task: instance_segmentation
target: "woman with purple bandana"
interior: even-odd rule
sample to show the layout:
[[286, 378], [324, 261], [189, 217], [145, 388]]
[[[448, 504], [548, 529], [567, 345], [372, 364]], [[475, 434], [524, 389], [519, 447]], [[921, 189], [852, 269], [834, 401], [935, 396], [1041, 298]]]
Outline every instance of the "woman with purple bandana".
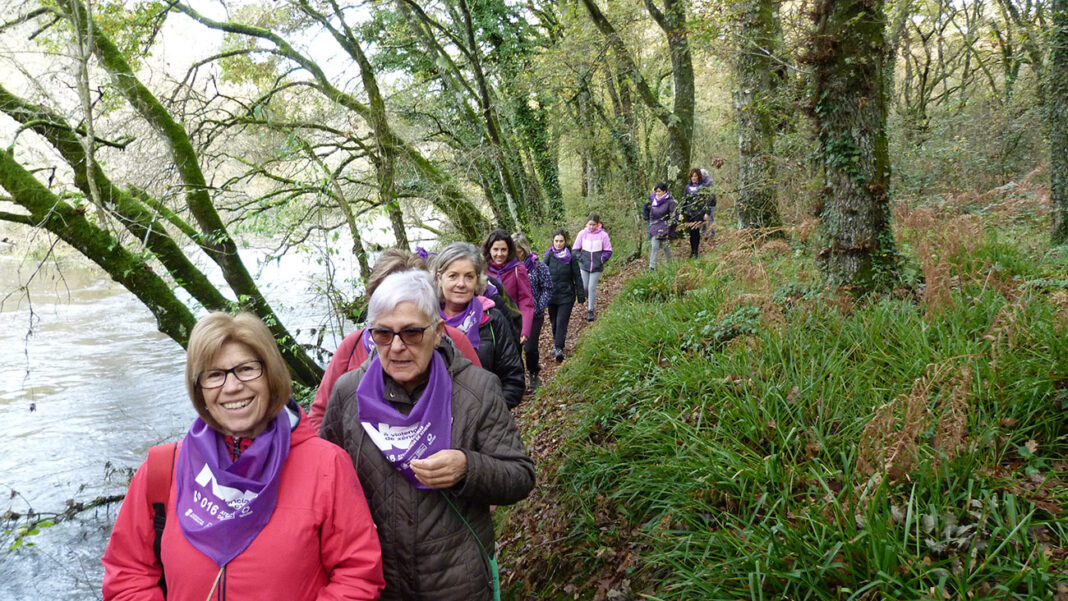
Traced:
[[567, 330], [573, 307], [576, 301], [580, 304], [586, 302], [586, 291], [581, 278], [578, 260], [573, 256], [568, 244], [566, 230], [560, 229], [554, 232], [551, 247], [544, 252], [544, 263], [548, 268], [552, 282], [552, 291], [547, 305], [554, 342], [553, 352], [554, 360], [558, 363], [563, 362]]
[[488, 278], [485, 258], [474, 245], [464, 242], [455, 242], [446, 246], [433, 260], [430, 269], [436, 283], [440, 304], [440, 314], [446, 324], [466, 333], [484, 368], [497, 376], [501, 384], [507, 406], [514, 409], [521, 401], [524, 391], [524, 372], [519, 349], [514, 342], [515, 334], [503, 312], [489, 296], [487, 289]]
[[473, 365], [450, 345], [441, 345], [444, 327], [433, 282], [429, 274], [411, 271], [388, 275], [371, 298], [367, 314], [378, 353], [364, 366], [341, 377], [333, 389], [320, 435], [348, 450], [359, 474], [381, 541], [386, 587], [382, 594], [383, 600], [432, 599], [443, 601], [491, 600], [495, 573], [494, 533], [489, 506], [513, 504], [527, 497], [534, 484], [534, 468], [504, 401], [498, 378]]
[[527, 387], [528, 392], [534, 393], [540, 384], [540, 356], [539, 351], [540, 333], [543, 328], [545, 313], [552, 291], [553, 285], [548, 267], [539, 260], [538, 254], [532, 251], [530, 243], [526, 236], [520, 232], [515, 232], [511, 235], [515, 245], [517, 258], [522, 262], [528, 274], [531, 292], [534, 302], [534, 311], [530, 336], [522, 346], [528, 374]]
[[[121, 601], [200, 601], [217, 598], [270, 600], [377, 599], [384, 585], [379, 539], [349, 456], [341, 449], [317, 437], [299, 406], [290, 399], [291, 384], [286, 366], [270, 331], [257, 316], [245, 313], [234, 317], [217, 311], [200, 320], [190, 334], [186, 372], [187, 389], [199, 416], [178, 445], [166, 445], [165, 472], [150, 459], [134, 475], [104, 555], [103, 599]], [[153, 501], [164, 498], [162, 535], [156, 538]]]

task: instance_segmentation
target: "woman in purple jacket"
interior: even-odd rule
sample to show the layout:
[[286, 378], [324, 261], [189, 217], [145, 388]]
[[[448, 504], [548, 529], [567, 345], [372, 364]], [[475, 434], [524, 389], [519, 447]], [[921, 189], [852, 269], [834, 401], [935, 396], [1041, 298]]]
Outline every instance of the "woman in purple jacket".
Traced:
[[677, 216], [677, 206], [676, 202], [668, 190], [668, 185], [664, 182], [660, 182], [655, 187], [653, 192], [649, 197], [649, 221], [648, 230], [651, 240], [651, 247], [649, 269], [655, 269], [658, 250], [663, 249], [665, 262], [671, 263], [670, 240], [673, 234]]

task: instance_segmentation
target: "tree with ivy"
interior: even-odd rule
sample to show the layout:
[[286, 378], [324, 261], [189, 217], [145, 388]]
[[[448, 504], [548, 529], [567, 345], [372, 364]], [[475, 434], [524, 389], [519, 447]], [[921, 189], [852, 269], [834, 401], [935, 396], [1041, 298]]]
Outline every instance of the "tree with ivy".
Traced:
[[819, 265], [830, 284], [866, 290], [886, 285], [897, 276], [898, 260], [891, 224], [889, 184], [891, 171], [886, 124], [885, 62], [887, 57], [883, 0], [817, 0], [813, 9], [814, 28], [809, 52], [805, 59], [811, 66], [811, 108], [816, 122], [823, 176], [820, 211], [822, 246], [819, 252]]
[[1050, 195], [1053, 213], [1052, 243], [1057, 244], [1068, 244], [1068, 0], [1052, 0], [1051, 6], [1048, 96], [1049, 101], [1047, 109], [1049, 114], [1051, 175]]
[[736, 5], [739, 47], [734, 62], [733, 100], [737, 126], [739, 159], [736, 208], [739, 225], [744, 228], [775, 229], [782, 226], [776, 199], [776, 167], [774, 153], [776, 126], [783, 108], [779, 100], [780, 88], [785, 77], [778, 12], [780, 3], [775, 0], [744, 0]]

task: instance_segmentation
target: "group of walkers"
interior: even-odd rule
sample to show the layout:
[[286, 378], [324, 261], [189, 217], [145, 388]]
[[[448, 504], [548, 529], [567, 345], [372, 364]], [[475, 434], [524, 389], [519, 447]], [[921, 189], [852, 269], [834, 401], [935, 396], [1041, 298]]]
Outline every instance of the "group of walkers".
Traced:
[[657, 183], [643, 208], [643, 218], [646, 222], [651, 247], [650, 252], [649, 270], [655, 269], [659, 252], [663, 251], [665, 262], [672, 262], [670, 240], [675, 237], [679, 228], [685, 229], [689, 234], [690, 258], [697, 258], [701, 239], [714, 237], [713, 221], [717, 197], [713, 191], [711, 178], [706, 170], [695, 168], [689, 172], [689, 180], [684, 190], [684, 197], [681, 204], [677, 203], [669, 191], [669, 185], [664, 182]]
[[105, 600], [344, 599], [399, 599], [482, 600], [500, 598], [491, 508], [524, 500], [535, 484], [534, 468], [509, 410], [518, 405], [524, 391], [524, 360], [531, 390], [539, 384], [538, 336], [547, 310], [553, 333], [553, 360], [563, 362], [567, 327], [574, 303], [587, 302], [587, 319], [593, 321], [596, 283], [613, 250], [598, 216], [592, 213], [571, 247], [563, 230], [554, 231], [550, 246], [539, 256], [524, 235], [495, 230], [480, 247], [455, 241], [428, 258], [401, 249], [381, 254], [367, 280], [367, 326], [347, 336], [333, 355], [307, 414], [291, 397], [292, 385], [283, 357], [267, 326], [255, 315], [214, 312], [199, 320], [189, 336], [185, 380], [197, 416], [181, 442], [153, 447], [133, 477], [103, 558]]
[[[331, 360], [307, 414], [291, 397], [292, 381], [269, 327], [253, 314], [212, 313], [199, 320], [189, 335], [185, 378], [188, 394], [198, 415], [181, 442], [153, 447], [132, 479], [103, 558], [105, 601], [386, 599], [499, 600], [492, 508], [524, 500], [535, 484], [534, 464], [524, 447], [510, 411], [540, 383], [539, 335], [548, 312], [555, 363], [563, 362], [568, 325], [575, 303], [586, 303], [586, 320], [594, 322], [597, 282], [612, 254], [611, 240], [598, 215], [591, 213], [571, 245], [565, 230], [554, 231], [547, 249], [539, 255], [525, 235], [495, 229], [480, 247], [453, 241], [434, 255], [391, 249], [380, 255], [367, 279], [367, 326], [344, 338]], [[650, 269], [655, 267], [659, 250], [671, 261], [669, 240], [680, 226], [688, 230], [692, 258], [697, 255], [702, 236], [711, 237], [715, 198], [707, 171], [692, 169], [681, 205], [660, 182], [643, 209], [651, 244]]]

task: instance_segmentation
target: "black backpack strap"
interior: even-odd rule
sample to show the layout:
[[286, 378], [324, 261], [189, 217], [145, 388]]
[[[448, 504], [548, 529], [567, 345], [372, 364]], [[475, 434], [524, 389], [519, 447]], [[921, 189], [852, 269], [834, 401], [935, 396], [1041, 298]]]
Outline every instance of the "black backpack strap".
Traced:
[[153, 508], [153, 524], [154, 534], [153, 551], [161, 569], [159, 584], [165, 599], [167, 594], [167, 590], [161, 555], [161, 545], [163, 533], [166, 523], [167, 510], [166, 506], [169, 496], [174, 471], [174, 467], [178, 443], [171, 444], [154, 446], [149, 449], [147, 462], [148, 498]]

